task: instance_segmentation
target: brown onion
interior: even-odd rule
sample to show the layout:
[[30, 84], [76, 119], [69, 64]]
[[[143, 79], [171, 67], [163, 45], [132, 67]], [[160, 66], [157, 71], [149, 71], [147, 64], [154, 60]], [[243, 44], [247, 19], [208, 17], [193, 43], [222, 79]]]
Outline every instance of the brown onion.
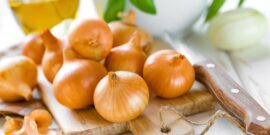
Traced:
[[53, 36], [51, 32], [49, 30], [45, 30], [41, 35], [41, 37], [43, 41], [46, 48], [41, 65], [42, 67], [43, 72], [48, 81], [53, 82], [54, 78], [58, 71], [61, 67], [63, 62], [63, 58], [62, 53], [63, 44], [60, 40]]
[[63, 105], [69, 108], [74, 109], [81, 109], [93, 104], [93, 94], [96, 86], [100, 79], [105, 76], [107, 72], [105, 68], [99, 63], [91, 60], [81, 59], [77, 58], [76, 54], [70, 49], [65, 49], [64, 52], [64, 63], [63, 65], [57, 74], [53, 83], [53, 86], [54, 94], [57, 100]]
[[23, 55], [28, 57], [32, 59], [36, 64], [40, 64], [42, 60], [42, 59], [45, 49], [44, 45], [39, 33], [34, 33], [36, 34], [29, 35], [23, 43], [22, 46], [22, 53]]
[[110, 53], [106, 59], [105, 63], [105, 67], [110, 71], [119, 71], [117, 70], [129, 71], [134, 72], [140, 75], [142, 75], [143, 66], [145, 61], [147, 58], [146, 54], [143, 51], [140, 44], [141, 44], [140, 36], [139, 33], [135, 32], [133, 36], [130, 40], [129, 42], [124, 45], [113, 48]]
[[93, 59], [91, 60], [99, 61], [105, 58], [109, 53], [111, 48], [112, 48], [113, 40], [112, 34], [108, 26], [104, 21], [100, 20], [88, 19], [84, 19], [86, 20], [77, 20], [71, 27], [71, 29], [68, 35], [68, 39], [70, 44], [74, 50], [76, 52], [81, 56], [84, 58]]
[[94, 96], [94, 104], [97, 111], [103, 118], [109, 121], [114, 122], [120, 122], [129, 121], [139, 116], [144, 110], [148, 104], [149, 98], [149, 91], [147, 85], [143, 79], [138, 75], [132, 72], [122, 71], [115, 72], [109, 72], [108, 75], [103, 78], [98, 84], [95, 91]]
[[153, 44], [153, 40], [151, 35], [140, 28], [136, 26], [135, 22], [136, 20], [136, 15], [134, 11], [131, 10], [127, 13], [123, 13], [119, 15], [123, 18], [122, 21], [114, 21], [108, 24], [113, 34], [113, 45], [114, 47], [125, 44], [126, 43], [130, 40], [132, 36], [135, 31], [138, 31], [142, 40], [141, 41], [141, 45], [143, 49], [146, 54], [149, 54], [152, 48]]
[[30, 119], [33, 119], [37, 126], [39, 132], [45, 132], [49, 129], [48, 128], [52, 123], [52, 117], [50, 113], [46, 110], [42, 109], [36, 109], [29, 113], [29, 115], [28, 115]]
[[18, 101], [23, 99], [28, 100], [30, 100], [32, 96], [32, 89], [37, 83], [37, 67], [33, 60], [27, 57], [23, 56], [14, 56], [16, 57], [6, 58], [0, 61], [0, 99], [4, 101]]
[[147, 83], [150, 89], [151, 90], [159, 96], [165, 98], [172, 98], [185, 94], [191, 88], [195, 78], [195, 75], [194, 70], [191, 64], [186, 58], [186, 57], [180, 54], [173, 50], [162, 50], [153, 54], [146, 60], [143, 71], [143, 76]]

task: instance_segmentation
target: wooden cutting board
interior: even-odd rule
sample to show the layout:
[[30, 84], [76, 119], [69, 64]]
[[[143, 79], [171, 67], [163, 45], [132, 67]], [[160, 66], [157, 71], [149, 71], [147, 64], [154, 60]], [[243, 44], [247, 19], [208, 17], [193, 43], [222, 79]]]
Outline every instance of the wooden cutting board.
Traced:
[[[100, 134], [117, 134], [129, 131], [136, 135], [157, 135], [162, 134], [161, 129], [161, 124], [159, 112], [161, 106], [170, 106], [174, 107], [179, 111], [186, 115], [188, 115], [211, 109], [216, 105], [214, 99], [208, 91], [203, 87], [196, 82], [192, 90], [192, 91], [184, 96], [173, 99], [167, 100], [156, 97], [151, 98], [148, 106], [142, 115], [136, 119], [128, 122], [116, 123], [112, 123], [105, 120], [99, 115], [93, 107], [87, 109], [81, 110], [71, 110], [63, 106], [57, 102], [53, 94], [52, 86], [45, 78], [41, 71], [39, 71], [39, 87], [42, 99], [65, 134], [77, 135]], [[165, 122], [168, 123], [177, 120], [177, 121], [169, 126], [170, 130], [169, 134], [175, 135], [184, 134], [193, 134], [193, 128], [185, 121], [180, 118], [175, 112], [169, 111], [164, 111], [163, 116]]]

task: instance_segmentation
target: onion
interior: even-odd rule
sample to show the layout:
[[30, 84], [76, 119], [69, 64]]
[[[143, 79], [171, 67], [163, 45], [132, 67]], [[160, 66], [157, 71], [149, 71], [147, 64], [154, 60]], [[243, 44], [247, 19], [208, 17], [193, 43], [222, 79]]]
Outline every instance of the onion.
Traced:
[[139, 116], [143, 112], [147, 105], [149, 100], [149, 93], [147, 85], [143, 79], [138, 75], [132, 72], [122, 71], [115, 72], [109, 72], [108, 75], [103, 78], [98, 84], [95, 91], [94, 96], [94, 104], [97, 111], [103, 118], [109, 121], [114, 122], [120, 122], [129, 121]]
[[42, 67], [43, 72], [48, 81], [53, 82], [54, 78], [58, 71], [61, 67], [63, 62], [62, 50], [63, 46], [64, 46], [62, 42], [53, 36], [51, 32], [49, 30], [45, 30], [41, 35], [41, 37], [43, 41], [46, 48], [41, 65]]
[[228, 50], [237, 50], [245, 48], [252, 45], [257, 45], [262, 39], [266, 34], [267, 30], [267, 21], [264, 15], [263, 15], [258, 11], [254, 9], [248, 8], [240, 8], [238, 9], [229, 11], [219, 15], [214, 18], [210, 23], [208, 30], [208, 36], [209, 40], [212, 44], [213, 45], [221, 49]]
[[104, 21], [100, 20], [88, 19], [84, 19], [86, 20], [77, 20], [71, 27], [71, 29], [68, 35], [68, 40], [70, 44], [74, 50], [76, 52], [83, 57], [97, 61], [99, 61], [105, 58], [109, 53], [111, 48], [112, 48], [113, 40], [112, 34], [108, 26]]
[[190, 62], [182, 55], [173, 50], [162, 50], [153, 54], [146, 60], [143, 71], [143, 76], [147, 83], [150, 89], [151, 90], [159, 96], [165, 98], [172, 98], [185, 94], [191, 88], [195, 78], [195, 75], [194, 70]]
[[119, 71], [117, 70], [129, 71], [134, 72], [140, 75], [142, 75], [143, 66], [145, 61], [147, 57], [145, 53], [143, 52], [141, 47], [140, 45], [141, 43], [139, 34], [136, 31], [130, 41], [124, 45], [113, 48], [110, 53], [106, 59], [105, 63], [105, 67], [110, 71]]
[[32, 89], [37, 83], [37, 67], [33, 60], [27, 57], [23, 56], [16, 56], [14, 57], [6, 58], [1, 61], [0, 64], [0, 99], [4, 101], [18, 101], [23, 99], [28, 100], [30, 100], [32, 96]]
[[23, 55], [28, 57], [32, 59], [36, 64], [40, 64], [42, 60], [42, 59], [45, 49], [42, 39], [40, 38], [40, 34], [36, 33], [36, 34], [29, 35], [23, 43], [22, 46], [22, 53]]
[[114, 47], [125, 44], [126, 43], [130, 40], [132, 36], [135, 31], [138, 31], [142, 40], [141, 41], [141, 45], [143, 49], [146, 54], [149, 54], [152, 48], [153, 44], [153, 40], [151, 35], [135, 25], [135, 19], [136, 15], [134, 11], [130, 10], [128, 13], [124, 13], [119, 15], [123, 17], [122, 21], [114, 21], [108, 24], [113, 34], [113, 45]]
[[28, 135], [40, 135], [40, 133], [47, 133], [48, 129], [52, 122], [52, 117], [48, 111], [43, 109], [36, 109], [31, 112], [23, 118], [15, 118], [7, 117], [4, 126], [4, 130], [7, 135], [19, 135], [23, 134]]
[[53, 86], [54, 94], [57, 100], [63, 105], [69, 108], [74, 109], [81, 109], [93, 104], [93, 94], [96, 86], [100, 79], [105, 76], [107, 72], [105, 68], [99, 63], [91, 60], [81, 59], [75, 58], [77, 57], [75, 53], [70, 49], [65, 49], [64, 52], [64, 63], [63, 65], [57, 74], [53, 83]]

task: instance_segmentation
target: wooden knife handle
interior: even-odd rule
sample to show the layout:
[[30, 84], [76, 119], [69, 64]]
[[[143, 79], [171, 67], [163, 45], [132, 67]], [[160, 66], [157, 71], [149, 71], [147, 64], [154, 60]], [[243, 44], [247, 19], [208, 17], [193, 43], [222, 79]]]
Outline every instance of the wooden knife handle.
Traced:
[[196, 74], [196, 78], [203, 83], [208, 87], [209, 87], [212, 93], [217, 99], [222, 106], [230, 113], [235, 117], [239, 119], [243, 123], [241, 123], [249, 132], [260, 135], [270, 135], [270, 117], [268, 113], [239, 85], [226, 73], [217, 66], [214, 62], [209, 60], [210, 61], [205, 61], [194, 65], [195, 70]]

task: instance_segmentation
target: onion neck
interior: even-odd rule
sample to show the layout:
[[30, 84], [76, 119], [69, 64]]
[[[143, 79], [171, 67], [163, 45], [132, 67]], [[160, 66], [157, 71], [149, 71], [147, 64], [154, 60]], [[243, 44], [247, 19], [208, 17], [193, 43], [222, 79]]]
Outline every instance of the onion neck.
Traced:
[[119, 78], [115, 72], [110, 72], [108, 73], [109, 81], [110, 83], [114, 85], [119, 79]]
[[122, 12], [118, 14], [118, 17], [122, 18], [122, 22], [129, 25], [136, 25], [136, 15], [134, 11], [132, 10], [130, 10], [126, 13], [124, 13]]
[[40, 35], [46, 48], [46, 49], [51, 50], [55, 50], [59, 48], [60, 47], [59, 42], [59, 40], [55, 38], [49, 30], [45, 30], [42, 34], [41, 32], [41, 35]]
[[18, 94], [22, 96], [22, 98], [23, 96], [25, 100], [29, 101], [32, 97], [32, 89], [26, 84], [22, 83], [17, 85]]
[[139, 31], [135, 31], [130, 40], [129, 41], [129, 45], [136, 49], [141, 50], [142, 50], [141, 45], [141, 40], [140, 36]]
[[170, 58], [170, 62], [173, 64], [178, 64], [186, 57], [184, 55], [180, 54], [176, 54], [171, 57]]

